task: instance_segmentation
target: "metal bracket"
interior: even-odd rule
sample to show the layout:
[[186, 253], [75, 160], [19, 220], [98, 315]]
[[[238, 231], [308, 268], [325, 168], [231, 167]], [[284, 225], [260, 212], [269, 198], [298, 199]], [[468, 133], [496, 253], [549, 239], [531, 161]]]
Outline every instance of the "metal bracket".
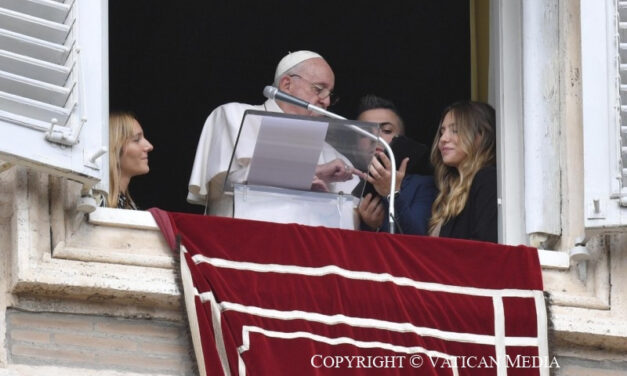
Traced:
[[[621, 188], [621, 192], [619, 200], [619, 205], [622, 207], [627, 207], [627, 188]], [[627, 169], [623, 169], [623, 175], [627, 174]], [[619, 179], [622, 180], [622, 177]]]
[[576, 264], [579, 280], [585, 284], [587, 277], [587, 270], [588, 262], [592, 257], [589, 251], [586, 246], [587, 242], [589, 241], [589, 237], [578, 237], [575, 242], [575, 246], [569, 251], [569, 255], [571, 260], [576, 262]]
[[605, 213], [605, 209], [606, 202], [598, 198], [594, 198], [591, 203], [587, 204], [587, 219], [605, 219], [606, 215]]
[[90, 191], [90, 195], [82, 196], [79, 200], [77, 204], [77, 209], [79, 212], [88, 214], [96, 210], [97, 206], [97, 204], [96, 199], [92, 196]]
[[100, 148], [88, 158], [85, 154], [86, 152], [85, 150], [83, 151], [84, 155], [84, 166], [89, 167], [93, 169], [99, 170], [100, 166], [96, 163], [96, 160], [106, 154], [108, 150], [108, 148], [104, 146]]
[[55, 118], [51, 119], [51, 124], [49, 129], [45, 135], [45, 139], [51, 142], [68, 146], [73, 146], [79, 143], [78, 137], [83, 126], [87, 119], [83, 117], [80, 119], [80, 123], [77, 129], [70, 130], [66, 127], [60, 130], [55, 128], [58, 124], [58, 119]]

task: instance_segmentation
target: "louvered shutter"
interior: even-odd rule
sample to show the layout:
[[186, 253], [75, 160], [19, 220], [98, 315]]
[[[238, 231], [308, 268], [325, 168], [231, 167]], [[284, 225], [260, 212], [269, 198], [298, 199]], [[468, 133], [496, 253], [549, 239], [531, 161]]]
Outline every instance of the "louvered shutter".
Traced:
[[620, 205], [627, 208], [627, 1], [619, 1], [617, 5], [618, 25], [619, 63], [619, 74], [620, 84], [619, 88], [620, 108], [620, 130], [618, 136], [620, 143], [620, 171], [619, 175], [620, 187]]
[[627, 1], [607, 0], [581, 0], [581, 7], [582, 106], [583, 114], [584, 178], [584, 199], [585, 225], [588, 229], [606, 231], [623, 228], [627, 225], [627, 181], [625, 171], [627, 157]]
[[85, 183], [88, 187], [101, 180], [100, 188], [106, 188], [108, 179], [107, 168], [107, 158], [93, 158], [102, 154], [108, 142], [108, 15], [106, 0], [0, 0], [0, 159], [11, 163], [22, 164], [57, 175], [63, 176]]

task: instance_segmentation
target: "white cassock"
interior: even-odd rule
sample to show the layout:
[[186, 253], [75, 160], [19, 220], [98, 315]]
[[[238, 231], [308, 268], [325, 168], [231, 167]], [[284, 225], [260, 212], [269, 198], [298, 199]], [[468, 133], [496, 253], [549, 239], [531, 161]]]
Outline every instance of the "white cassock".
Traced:
[[[239, 103], [229, 103], [218, 107], [210, 114], [205, 123], [200, 137], [189, 182], [187, 199], [188, 203], [203, 205], [208, 204], [208, 213], [213, 215], [233, 217], [233, 203], [232, 196], [224, 195], [223, 188], [225, 173], [227, 172], [244, 112], [248, 110], [254, 110], [274, 112], [283, 112], [274, 100], [269, 99], [263, 104], [257, 106]], [[348, 159], [325, 141], [318, 163], [323, 164], [339, 158], [352, 167], [352, 164]], [[350, 193], [359, 182], [359, 177], [353, 176], [352, 180], [329, 184], [330, 191]], [[239, 145], [237, 158], [250, 158], [253, 151], [252, 147], [243, 147]]]

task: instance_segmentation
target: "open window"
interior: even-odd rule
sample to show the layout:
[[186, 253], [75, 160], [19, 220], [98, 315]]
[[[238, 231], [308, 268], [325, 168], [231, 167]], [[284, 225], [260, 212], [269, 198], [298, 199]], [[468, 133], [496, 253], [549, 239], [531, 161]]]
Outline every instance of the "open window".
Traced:
[[102, 157], [106, 152], [108, 141], [108, 15], [106, 0], [85, 1], [19, 0], [0, 0], [0, 135], [0, 164], [6, 168], [8, 163], [25, 165], [35, 169], [81, 182], [86, 189], [98, 184], [99, 189], [108, 190], [108, 160]]

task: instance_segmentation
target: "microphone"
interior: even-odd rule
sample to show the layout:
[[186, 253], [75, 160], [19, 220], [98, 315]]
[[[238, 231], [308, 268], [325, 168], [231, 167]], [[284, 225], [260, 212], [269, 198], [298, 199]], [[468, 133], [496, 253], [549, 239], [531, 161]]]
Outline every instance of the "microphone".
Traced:
[[273, 86], [265, 86], [263, 92], [264, 96], [270, 99], [276, 100], [284, 102], [301, 107], [313, 112], [332, 118], [342, 120], [346, 120], [346, 118], [340, 116], [334, 113], [328, 111], [324, 109], [301, 99], [286, 93]]
[[286, 93], [273, 86], [265, 86], [263, 92], [264, 96], [270, 99], [274, 99], [295, 105], [304, 108], [309, 109], [310, 103], [305, 101], [301, 99]]

